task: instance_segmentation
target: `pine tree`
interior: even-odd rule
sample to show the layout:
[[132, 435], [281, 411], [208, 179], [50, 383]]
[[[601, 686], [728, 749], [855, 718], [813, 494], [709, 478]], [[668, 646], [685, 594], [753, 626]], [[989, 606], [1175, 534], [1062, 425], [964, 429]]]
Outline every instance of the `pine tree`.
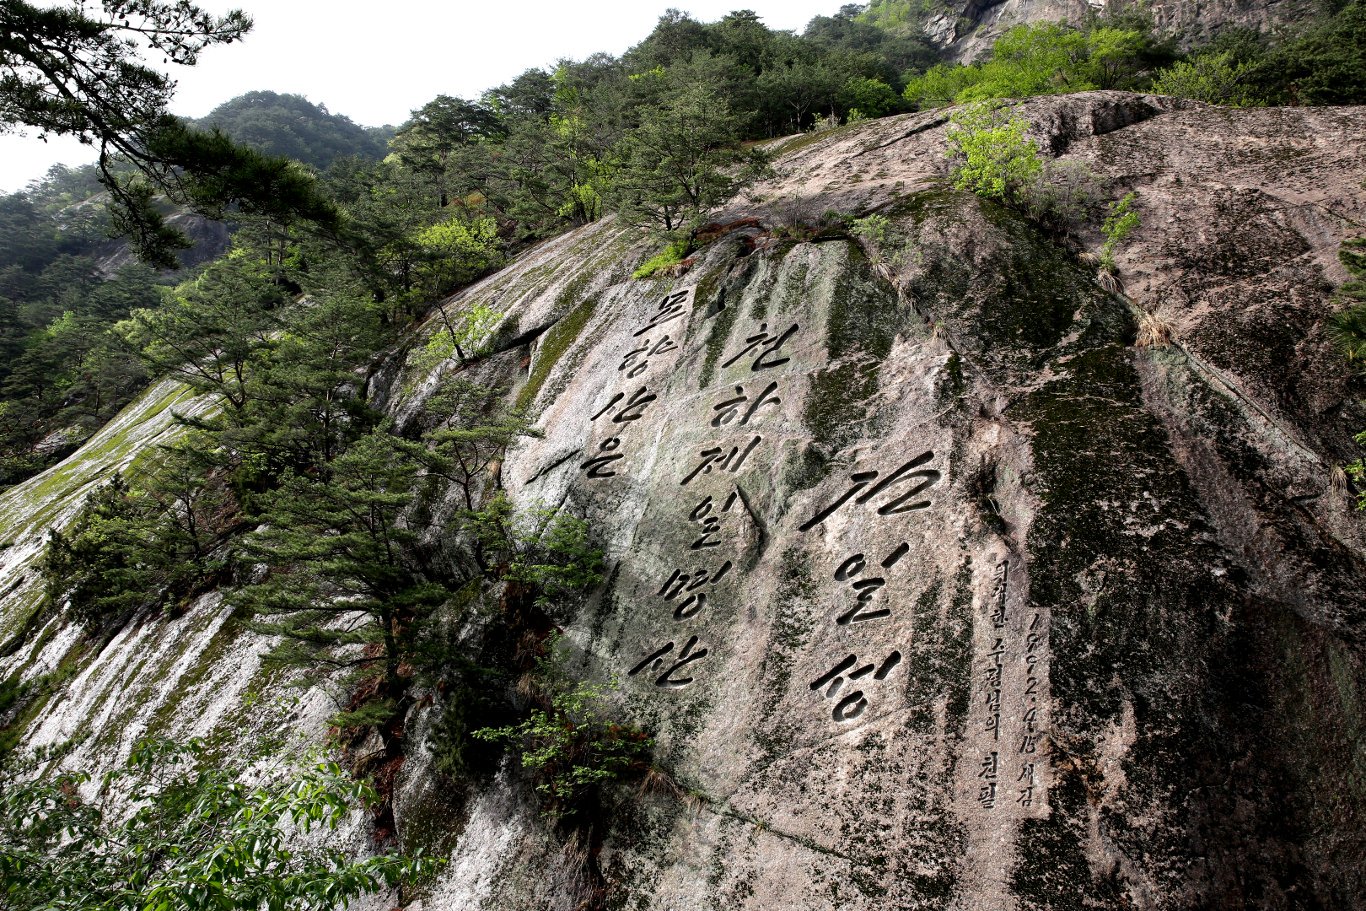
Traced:
[[362, 720], [379, 723], [401, 707], [409, 681], [413, 643], [430, 611], [449, 596], [430, 555], [407, 518], [423, 474], [420, 446], [403, 441], [382, 429], [361, 437], [323, 471], [311, 475], [291, 474], [266, 500], [260, 528], [245, 540], [246, 553], [261, 569], [262, 577], [234, 597], [255, 615], [254, 628], [283, 638], [275, 659], [305, 669], [313, 679], [343, 669], [349, 682], [375, 677], [380, 699]]

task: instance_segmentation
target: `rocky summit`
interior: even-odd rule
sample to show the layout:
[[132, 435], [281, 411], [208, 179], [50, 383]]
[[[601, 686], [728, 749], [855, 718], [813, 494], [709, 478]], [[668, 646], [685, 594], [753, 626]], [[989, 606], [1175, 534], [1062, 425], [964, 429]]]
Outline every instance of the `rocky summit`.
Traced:
[[[610, 887], [611, 907], [638, 909], [1354, 909], [1366, 893], [1366, 670], [1366, 531], [1341, 470], [1366, 424], [1352, 370], [1325, 336], [1343, 241], [1366, 231], [1366, 109], [1222, 109], [1152, 96], [1099, 92], [1030, 100], [1016, 108], [1042, 150], [1116, 199], [1134, 191], [1140, 225], [1114, 253], [1118, 281], [1098, 282], [1099, 229], [1062, 238], [1007, 207], [951, 188], [944, 163], [949, 111], [905, 115], [794, 138], [778, 148], [774, 175], [715, 215], [700, 251], [663, 277], [630, 277], [655, 248], [610, 218], [547, 242], [443, 304], [448, 313], [486, 306], [502, 316], [489, 356], [430, 365], [412, 357], [423, 334], [376, 365], [367, 380], [401, 431], [442, 376], [460, 370], [529, 408], [539, 434], [520, 441], [496, 470], [520, 503], [565, 507], [588, 519], [607, 551], [607, 580], [561, 628], [576, 667], [611, 690], [622, 717], [651, 732], [667, 780], [617, 790], [589, 842], [566, 848], [552, 836], [510, 767], [465, 789], [436, 774], [422, 746], [440, 716], [430, 698], [410, 711], [393, 807], [399, 838], [450, 860], [413, 907], [432, 909], [576, 908], [587, 862]], [[71, 767], [112, 766], [143, 733], [210, 736], [241, 745], [283, 732], [302, 747], [322, 741], [333, 705], [319, 689], [298, 693], [260, 662], [269, 641], [233, 624], [216, 593], [177, 616], [145, 618], [95, 648], [60, 617], [39, 622], [35, 555], [46, 527], [66, 521], [89, 488], [175, 428], [168, 416], [200, 406], [164, 382], [60, 466], [5, 493], [0, 575], [5, 673], [48, 674], [58, 690], [26, 728], [31, 748], [72, 742]], [[362, 851], [368, 840], [360, 819], [347, 837]], [[827, 212], [864, 218], [858, 232]]]

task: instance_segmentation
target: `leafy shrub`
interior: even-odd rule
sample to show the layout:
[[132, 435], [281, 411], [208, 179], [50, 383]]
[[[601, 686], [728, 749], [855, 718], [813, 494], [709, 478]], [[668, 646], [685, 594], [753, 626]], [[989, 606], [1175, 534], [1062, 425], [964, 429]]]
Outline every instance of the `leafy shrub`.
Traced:
[[522, 769], [530, 775], [546, 816], [558, 820], [588, 809], [602, 786], [646, 771], [653, 742], [640, 729], [606, 720], [603, 716], [603, 703], [609, 688], [580, 682], [567, 682], [555, 671], [553, 653], [541, 662], [535, 679], [541, 695], [537, 707], [519, 724], [497, 728], [483, 728], [472, 733], [475, 738], [511, 746]]
[[0, 778], [0, 904], [15, 911], [61, 908], [112, 911], [268, 911], [339, 908], [360, 897], [415, 880], [435, 870], [435, 861], [387, 854], [355, 861], [333, 847], [300, 848], [285, 841], [288, 830], [335, 829], [357, 808], [376, 799], [370, 787], [348, 778], [334, 763], [321, 764], [289, 781], [248, 787], [239, 779], [244, 770], [211, 762], [199, 742], [142, 741], [134, 749], [125, 766], [102, 777], [95, 800], [80, 796], [89, 776], [78, 772], [31, 780]]
[[1016, 203], [1021, 201], [1026, 188], [1036, 180], [1042, 171], [1038, 148], [1025, 134], [1029, 123], [1011, 115], [999, 105], [986, 103], [971, 106], [953, 115], [946, 139], [950, 158], [953, 163], [951, 175], [955, 188], [970, 190], [983, 198], [998, 199]]
[[1078, 29], [1061, 22], [1041, 22], [1013, 27], [997, 39], [987, 60], [967, 66], [940, 64], [907, 82], [903, 98], [920, 109], [970, 102], [1097, 89], [1142, 87], [1150, 62], [1163, 56], [1145, 29], [1101, 24], [1087, 29]]
[[426, 292], [432, 295], [445, 294], [502, 265], [504, 259], [499, 245], [496, 221], [491, 217], [474, 218], [458, 215], [416, 232], [414, 241], [420, 253], [419, 274]]
[[428, 373], [453, 355], [463, 360], [480, 357], [488, 352], [494, 329], [503, 317], [501, 313], [486, 305], [476, 302], [459, 311], [453, 316], [449, 315], [444, 305], [438, 304], [437, 309], [445, 330], [433, 333], [423, 347], [412, 352], [407, 359], [407, 368], [420, 376]]
[[1102, 204], [1101, 183], [1094, 171], [1084, 161], [1052, 159], [1043, 162], [1037, 178], [1023, 190], [1023, 202], [1026, 215], [1039, 224], [1050, 230], [1062, 233], [1076, 232], [1089, 222]]
[[1102, 246], [1100, 255], [1101, 265], [1104, 270], [1111, 273], [1115, 271], [1114, 251], [1140, 223], [1140, 215], [1132, 208], [1138, 194], [1130, 192], [1112, 206], [1102, 226], [1102, 232], [1106, 239]]
[[857, 110], [863, 118], [878, 118], [894, 112], [899, 108], [901, 98], [891, 86], [879, 79], [862, 77], [855, 77], [844, 84], [839, 96], [840, 105], [850, 111], [849, 118], [850, 122], [854, 122], [853, 112]]
[[1200, 55], [1188, 61], [1181, 61], [1159, 72], [1151, 88], [1156, 93], [1195, 100], [1212, 104], [1241, 106], [1253, 103], [1253, 96], [1248, 83], [1252, 68], [1249, 64], [1236, 61], [1232, 52], [1226, 52]]
[[663, 270], [670, 268], [682, 262], [687, 256], [690, 251], [690, 243], [686, 240], [679, 240], [670, 243], [661, 251], [647, 260], [633, 272], [632, 277], [636, 279], [648, 278]]

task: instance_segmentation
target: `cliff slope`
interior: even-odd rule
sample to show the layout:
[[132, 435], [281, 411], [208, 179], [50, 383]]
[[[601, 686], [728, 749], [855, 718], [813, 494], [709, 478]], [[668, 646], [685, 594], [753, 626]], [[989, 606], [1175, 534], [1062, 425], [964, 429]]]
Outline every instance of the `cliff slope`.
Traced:
[[[1142, 225], [1117, 255], [1125, 294], [1106, 292], [1078, 252], [1007, 209], [945, 187], [943, 114], [909, 114], [792, 142], [773, 179], [717, 217], [751, 219], [706, 247], [683, 275], [636, 281], [629, 274], [651, 250], [634, 231], [603, 221], [548, 243], [448, 302], [448, 309], [484, 305], [503, 313], [502, 350], [472, 367], [451, 362], [414, 376], [400, 352], [375, 371], [374, 392], [402, 426], [444, 371], [507, 385], [544, 431], [507, 455], [501, 480], [522, 501], [564, 505], [589, 518], [607, 546], [610, 579], [564, 631], [583, 675], [619, 681], [620, 711], [657, 735], [656, 757], [687, 797], [619, 791], [605, 811], [594, 849], [612, 908], [1355, 908], [1366, 882], [1366, 740], [1362, 712], [1366, 527], [1333, 475], [1365, 422], [1349, 370], [1324, 336], [1341, 241], [1366, 231], [1366, 110], [1223, 110], [1116, 92], [1037, 99], [1021, 107], [1046, 153], [1087, 165], [1111, 198], [1136, 189]], [[50, 675], [53, 694], [27, 723], [30, 746], [80, 740], [71, 762], [112, 764], [141, 731], [209, 734], [230, 745], [281, 733], [307, 744], [324, 736], [328, 700], [315, 690], [295, 699], [258, 662], [264, 647], [207, 596], [178, 618], [147, 618], [107, 644], [89, 644], [56, 619], [35, 630], [32, 549], [42, 526], [73, 504], [79, 486], [51, 487], [61, 472], [87, 477], [123, 463], [93, 442], [67, 463], [7, 494], [3, 623], [12, 638], [3, 671]], [[460, 786], [433, 773], [420, 744], [441, 711], [439, 700], [414, 711], [396, 805], [400, 837], [452, 858], [420, 903], [423, 908], [575, 908], [583, 859], [561, 849], [511, 767], [482, 783]], [[802, 230], [825, 209], [889, 219], [876, 240]], [[1153, 313], [1172, 343], [1138, 347], [1138, 317]], [[123, 424], [167, 410], [141, 402]]]

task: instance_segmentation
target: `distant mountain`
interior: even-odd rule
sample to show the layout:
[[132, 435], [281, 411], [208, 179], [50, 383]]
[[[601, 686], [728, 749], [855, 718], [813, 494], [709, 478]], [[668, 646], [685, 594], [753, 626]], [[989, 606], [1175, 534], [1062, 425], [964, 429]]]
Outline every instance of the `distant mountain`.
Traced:
[[324, 105], [312, 103], [302, 96], [264, 91], [253, 91], [237, 97], [221, 105], [196, 123], [203, 128], [218, 127], [233, 139], [268, 154], [286, 156], [322, 169], [339, 157], [353, 155], [371, 159], [381, 159], [387, 152], [387, 142], [393, 131], [390, 127], [369, 128], [358, 125], [344, 115], [331, 113]]

